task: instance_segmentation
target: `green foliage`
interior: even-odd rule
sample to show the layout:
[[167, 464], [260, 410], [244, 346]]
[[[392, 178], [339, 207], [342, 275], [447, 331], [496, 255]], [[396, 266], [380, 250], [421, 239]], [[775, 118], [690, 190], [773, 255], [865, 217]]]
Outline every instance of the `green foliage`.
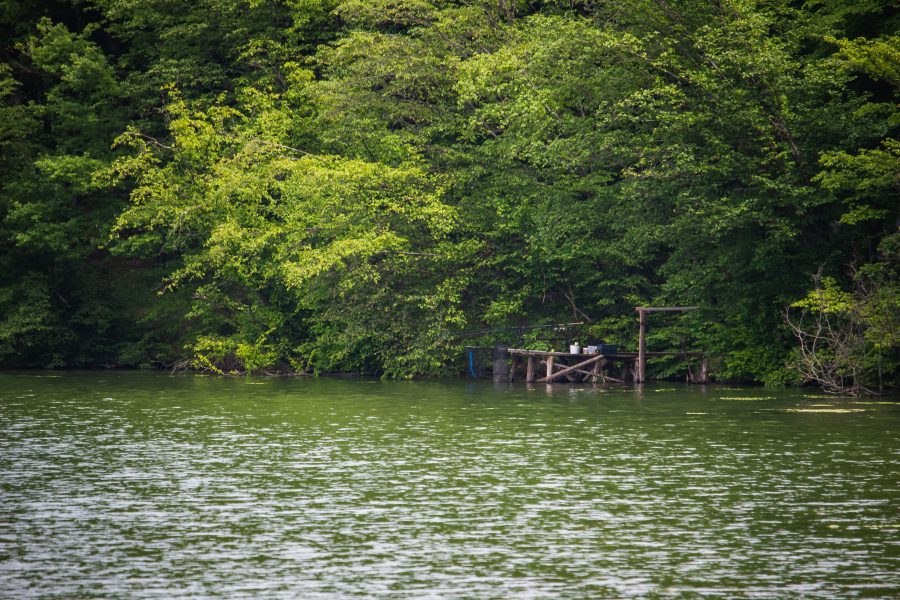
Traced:
[[[1, 264], [10, 275], [0, 291], [0, 359], [6, 364], [177, 364], [219, 372], [352, 371], [399, 377], [445, 374], [461, 368], [458, 330], [586, 321], [585, 331], [485, 337], [482, 341], [562, 347], [568, 334], [633, 346], [637, 304], [698, 304], [703, 309], [674, 320], [655, 316], [650, 335], [654, 349], [698, 348], [723, 357], [715, 370], [721, 377], [777, 383], [792, 379], [784, 364], [794, 342], [781, 312], [807, 293], [809, 277], [820, 270], [833, 276], [819, 292], [836, 308], [842, 290], [865, 281], [870, 342], [892, 353], [894, 286], [888, 258], [898, 216], [897, 18], [878, 2], [789, 3], [783, 0], [667, 3], [630, 0], [623, 3], [407, 0], [204, 0], [200, 2], [94, 0], [81, 4], [50, 4], [23, 23], [4, 22], [16, 44], [0, 66]], [[681, 365], [659, 360], [657, 373], [673, 374]], [[72, 348], [93, 339], [82, 359]]]
[[798, 317], [793, 317], [789, 310], [786, 317], [800, 343], [792, 363], [805, 380], [819, 383], [829, 390], [857, 395], [863, 392], [895, 385], [900, 348], [900, 271], [896, 246], [900, 234], [893, 234], [882, 242], [880, 260], [864, 265], [853, 274], [853, 291], [843, 290], [834, 278], [815, 276], [814, 288], [807, 296], [791, 305]]
[[855, 305], [853, 295], [841, 289], [834, 277], [823, 277], [820, 284], [804, 298], [791, 304], [792, 308], [805, 308], [832, 314], [843, 315], [851, 314]]

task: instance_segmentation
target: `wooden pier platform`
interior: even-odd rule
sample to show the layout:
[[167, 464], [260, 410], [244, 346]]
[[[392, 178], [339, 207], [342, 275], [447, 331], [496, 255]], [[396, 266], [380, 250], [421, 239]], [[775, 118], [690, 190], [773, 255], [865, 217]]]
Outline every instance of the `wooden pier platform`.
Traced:
[[[525, 378], [527, 383], [551, 383], [563, 380], [571, 382], [590, 381], [594, 383], [610, 381], [625, 383], [645, 383], [648, 357], [661, 356], [672, 356], [688, 359], [700, 358], [698, 372], [695, 376], [688, 366], [688, 380], [697, 383], [707, 383], [709, 376], [709, 358], [706, 353], [681, 351], [657, 352], [647, 352], [648, 317], [650, 313], [681, 313], [696, 310], [699, 306], [636, 306], [639, 320], [638, 352], [619, 352], [607, 354], [576, 354], [565, 352], [544, 351], [510, 348], [495, 345], [493, 355], [493, 378], [495, 382], [514, 381], [521, 361], [526, 361]], [[542, 378], [537, 375], [538, 367], [545, 367], [545, 374]]]
[[[515, 381], [520, 362], [525, 361], [525, 382], [530, 383], [551, 383], [560, 381], [577, 382], [605, 383], [609, 381], [620, 383], [642, 382], [638, 377], [639, 352], [618, 352], [611, 354], [576, 354], [565, 352], [545, 351], [511, 348], [506, 348], [504, 353], [495, 354], [495, 375], [502, 375], [498, 379], [502, 380], [504, 374], [509, 382]], [[644, 356], [676, 356], [684, 358], [701, 358], [700, 378], [698, 382], [706, 383], [708, 368], [708, 360], [703, 352], [645, 352]], [[507, 369], [505, 373], [498, 363], [500, 360]], [[538, 374], [539, 366], [545, 374], [542, 378]], [[511, 366], [507, 362], [507, 356], [511, 361]]]

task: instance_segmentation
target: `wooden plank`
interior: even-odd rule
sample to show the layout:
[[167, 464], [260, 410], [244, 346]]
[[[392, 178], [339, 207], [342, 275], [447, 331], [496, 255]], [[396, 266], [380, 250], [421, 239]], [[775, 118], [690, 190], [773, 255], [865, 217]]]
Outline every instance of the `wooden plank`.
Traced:
[[552, 373], [552, 361], [553, 357], [548, 357], [548, 363], [547, 376], [538, 382], [545, 382], [549, 383], [562, 376], [592, 364], [603, 359], [603, 355], [593, 355], [590, 359], [569, 367], [567, 367], [555, 373]]
[[[580, 369], [576, 369], [569, 373], [563, 375], [568, 381], [572, 381], [569, 376], [573, 373], [577, 373], [585, 375], [592, 375], [591, 371]], [[562, 364], [554, 363], [553, 368], [558, 373], [565, 369], [570, 368], [566, 365]], [[542, 364], [546, 365], [546, 361], [541, 361], [541, 365]], [[538, 381], [544, 382], [544, 378]]]
[[[622, 379], [617, 378], [605, 373], [602, 373], [603, 383], [606, 383], [606, 380], [624, 384], [626, 382]], [[588, 376], [593, 376], [594, 372], [576, 368], [574, 372], [582, 374]], [[554, 369], [559, 369], [558, 373], [567, 368], [565, 365], [554, 364]], [[546, 364], [546, 361], [541, 361], [541, 364]], [[538, 381], [540, 382], [544, 382], [544, 378]]]
[[[555, 375], [558, 374], [567, 375], [571, 373], [575, 373], [590, 374], [590, 372], [582, 369], [578, 369], [564, 364], [555, 363], [554, 366], [555, 371]], [[562, 373], [563, 369], [568, 371], [566, 373]]]
[[526, 383], [534, 383], [535, 379], [535, 364], [536, 358], [533, 356], [528, 356], [527, 360], [526, 373]]
[[[690, 351], [686, 352], [680, 351], [647, 351], [645, 356], [652, 357], [672, 356], [679, 357], [696, 357], [711, 356], [705, 352], [699, 351]], [[617, 360], [634, 359], [638, 357], [638, 352], [618, 352], [614, 354], [604, 355], [607, 360]]]
[[565, 357], [576, 356], [568, 352], [548, 351], [541, 351], [521, 349], [508, 349], [509, 355], [531, 356], [548, 357], [546, 356]]
[[635, 307], [635, 310], [639, 312], [684, 312], [699, 309], [699, 306], [677, 306], [675, 307]]
[[[604, 373], [602, 375], [603, 381], [601, 382], [606, 384], [607, 380], [619, 383], [624, 383], [624, 380], [614, 377]], [[590, 377], [594, 375], [594, 371], [589, 371], [582, 369], [576, 369], [574, 372]], [[558, 364], [553, 367], [556, 369], [561, 369], [566, 368], [562, 365], [558, 365]]]
[[[543, 358], [549, 356], [568, 358], [574, 357], [591, 356], [598, 356], [598, 354], [591, 355], [583, 353], [577, 355], [566, 352], [535, 351], [518, 349], [509, 349], [508, 351], [511, 356], [533, 356]], [[647, 351], [645, 356], [677, 356], [681, 357], [692, 356], [696, 357], [709, 356], [707, 353], [700, 351], [691, 351], [687, 352], [679, 351]], [[603, 355], [608, 360], [617, 360], [632, 359], [638, 356], [638, 352], [627, 352], [621, 351], [614, 354]]]

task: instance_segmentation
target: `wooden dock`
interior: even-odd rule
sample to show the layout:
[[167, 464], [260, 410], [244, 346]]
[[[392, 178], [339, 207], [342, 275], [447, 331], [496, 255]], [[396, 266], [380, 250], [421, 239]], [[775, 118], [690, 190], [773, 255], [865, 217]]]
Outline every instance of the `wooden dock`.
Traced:
[[[522, 362], [525, 362], [525, 382], [530, 383], [552, 383], [561, 381], [603, 383], [610, 381], [621, 383], [645, 383], [648, 357], [671, 356], [694, 360], [699, 359], [699, 367], [696, 375], [688, 368], [688, 380], [697, 383], [707, 383], [709, 379], [709, 359], [707, 353], [682, 351], [654, 352], [647, 351], [648, 313], [663, 312], [674, 312], [681, 313], [698, 309], [698, 306], [681, 306], [663, 307], [639, 306], [634, 308], [639, 317], [638, 352], [597, 353], [593, 354], [530, 350], [495, 346], [493, 350], [493, 382], [515, 381]], [[539, 370], [545, 372], [543, 377], [538, 375]], [[472, 355], [470, 351], [470, 371]]]
[[[625, 382], [627, 377], [624, 371], [633, 368], [634, 357], [620, 354], [611, 355], [597, 354], [575, 354], [564, 352], [552, 352], [510, 348], [506, 351], [512, 363], [508, 371], [508, 381], [515, 381], [520, 362], [524, 360], [526, 364], [524, 380], [528, 383], [551, 383], [565, 378], [566, 381], [589, 381], [596, 383], [609, 380]], [[608, 374], [604, 368], [608, 362], [615, 360], [621, 361], [623, 373], [618, 378]], [[544, 367], [545, 373], [544, 377], [538, 377], [538, 367]], [[567, 365], [566, 361], [573, 364]]]
[[[639, 352], [617, 352], [613, 354], [576, 354], [565, 352], [542, 351], [512, 348], [506, 348], [494, 353], [494, 380], [514, 382], [519, 374], [521, 363], [525, 363], [525, 381], [529, 383], [580, 382], [603, 383], [611, 382], [622, 383], [643, 383], [638, 377]], [[701, 365], [698, 382], [706, 384], [708, 373], [708, 360], [702, 352], [645, 352], [644, 357], [665, 356], [675, 356], [687, 359], [701, 358]]]

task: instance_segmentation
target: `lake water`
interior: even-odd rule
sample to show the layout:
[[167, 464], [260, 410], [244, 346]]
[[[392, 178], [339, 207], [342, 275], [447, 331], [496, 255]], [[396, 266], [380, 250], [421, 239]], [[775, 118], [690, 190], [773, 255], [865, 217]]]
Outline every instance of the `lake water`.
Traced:
[[9, 373], [0, 376], [0, 597], [438, 598], [563, 598], [720, 596], [725, 597], [900, 597], [900, 405], [886, 398], [850, 403], [808, 391], [648, 385], [641, 390], [559, 386], [494, 386], [490, 382], [388, 383], [326, 379], [225, 379], [145, 373]]

